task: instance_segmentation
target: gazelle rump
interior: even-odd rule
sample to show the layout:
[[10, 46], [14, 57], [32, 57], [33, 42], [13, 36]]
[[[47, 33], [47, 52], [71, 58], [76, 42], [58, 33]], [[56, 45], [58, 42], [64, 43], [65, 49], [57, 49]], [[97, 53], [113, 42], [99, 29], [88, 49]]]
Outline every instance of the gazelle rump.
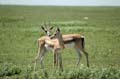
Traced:
[[53, 36], [50, 38], [53, 39], [56, 37], [57, 37], [59, 41], [62, 45], [61, 46], [65, 48], [69, 48], [65, 46], [70, 46], [68, 45], [72, 43], [73, 44], [75, 45], [72, 45], [73, 47], [77, 52], [78, 56], [78, 59], [77, 66], [80, 62], [80, 60], [82, 56], [82, 51], [84, 53], [86, 57], [87, 65], [89, 68], [89, 63], [88, 54], [85, 50], [85, 40], [84, 36], [83, 36], [79, 34], [70, 34], [62, 35], [59, 28], [57, 28], [57, 30]]

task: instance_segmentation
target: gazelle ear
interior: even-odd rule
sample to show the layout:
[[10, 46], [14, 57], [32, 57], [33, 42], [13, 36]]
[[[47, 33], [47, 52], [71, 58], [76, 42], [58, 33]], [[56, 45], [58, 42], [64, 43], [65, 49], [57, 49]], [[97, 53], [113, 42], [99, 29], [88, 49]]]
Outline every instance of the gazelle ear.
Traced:
[[50, 27], [50, 30], [54, 29], [52, 28], [54, 27]]
[[42, 26], [41, 27], [44, 31], [44, 27]]
[[60, 32], [60, 28], [58, 27], [57, 26], [57, 31]]
[[46, 31], [45, 27], [41, 26], [42, 30], [44, 30], [46, 33], [47, 29]]

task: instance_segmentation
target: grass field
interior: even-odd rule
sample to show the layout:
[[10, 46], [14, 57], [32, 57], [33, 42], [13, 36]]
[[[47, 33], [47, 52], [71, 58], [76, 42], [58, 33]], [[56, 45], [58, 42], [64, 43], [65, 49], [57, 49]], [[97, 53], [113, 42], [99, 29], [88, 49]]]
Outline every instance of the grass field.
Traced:
[[[8, 6], [0, 5], [0, 79], [41, 79], [45, 78], [50, 79], [83, 79], [119, 79], [120, 77], [120, 23], [120, 7], [69, 7], [37, 6]], [[40, 68], [40, 64], [38, 64], [37, 68], [39, 69], [35, 72], [34, 73], [32, 69], [33, 65], [32, 60], [34, 59], [37, 54], [37, 39], [44, 35], [44, 32], [41, 30], [40, 25], [45, 21], [50, 21], [52, 26], [56, 27], [58, 26], [60, 27], [63, 34], [73, 33], [77, 33], [82, 34], [85, 36], [85, 43], [86, 50], [89, 54], [90, 66], [90, 68], [87, 68], [85, 58], [84, 54], [81, 61], [81, 65], [77, 66], [75, 65], [77, 60], [77, 55], [74, 49], [65, 49], [62, 54], [64, 70], [63, 72], [59, 72], [58, 70], [53, 69], [53, 53], [47, 53], [44, 59], [44, 64], [47, 75], [47, 77], [43, 72]]]

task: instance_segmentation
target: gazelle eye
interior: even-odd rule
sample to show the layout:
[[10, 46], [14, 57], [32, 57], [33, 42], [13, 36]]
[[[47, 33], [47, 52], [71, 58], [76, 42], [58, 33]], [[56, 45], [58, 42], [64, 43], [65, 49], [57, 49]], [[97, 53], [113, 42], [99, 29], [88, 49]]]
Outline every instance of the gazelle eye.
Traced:
[[48, 32], [46, 31], [45, 31], [46, 33]]

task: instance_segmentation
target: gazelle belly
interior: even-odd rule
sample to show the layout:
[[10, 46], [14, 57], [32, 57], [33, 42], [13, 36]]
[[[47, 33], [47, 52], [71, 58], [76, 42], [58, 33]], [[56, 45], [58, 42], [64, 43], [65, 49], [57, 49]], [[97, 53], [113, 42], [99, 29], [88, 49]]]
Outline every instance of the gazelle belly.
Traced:
[[75, 44], [74, 42], [69, 42], [71, 43], [67, 43], [65, 44], [65, 48], [72, 48], [76, 45]]

